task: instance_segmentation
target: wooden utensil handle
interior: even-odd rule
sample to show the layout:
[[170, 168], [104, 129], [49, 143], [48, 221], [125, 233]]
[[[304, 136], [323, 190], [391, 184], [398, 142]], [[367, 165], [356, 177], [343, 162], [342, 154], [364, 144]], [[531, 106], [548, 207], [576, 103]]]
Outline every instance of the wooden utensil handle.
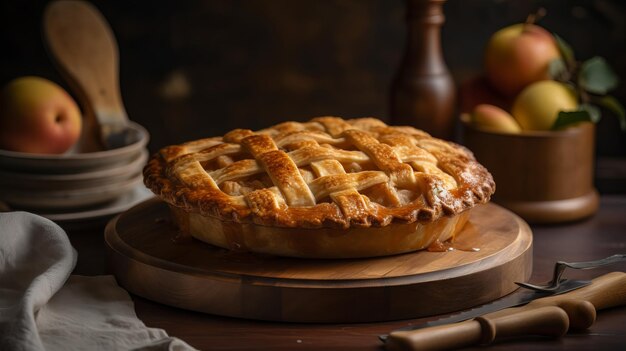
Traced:
[[542, 335], [558, 337], [566, 333], [570, 326], [575, 329], [585, 329], [591, 326], [595, 320], [597, 310], [626, 304], [626, 272], [612, 272], [592, 280], [591, 284], [580, 289], [567, 293], [535, 300], [528, 304], [520, 307], [506, 309], [485, 315], [470, 321], [411, 331], [392, 332], [387, 341], [387, 347], [392, 350], [441, 350], [462, 347], [482, 343], [489, 343], [500, 338], [525, 335]]
[[546, 306], [530, 310], [513, 313], [495, 318], [481, 317], [465, 322], [418, 330], [410, 332], [393, 332], [386, 343], [390, 349], [431, 350], [444, 350], [479, 344], [488, 344], [503, 338], [527, 335], [539, 335], [557, 337], [564, 335], [569, 327], [569, 319], [567, 313], [559, 307], [553, 306]]
[[410, 331], [401, 331], [393, 332], [388, 336], [385, 347], [389, 350], [443, 350], [457, 348], [480, 343], [481, 339], [481, 325], [479, 321], [474, 320], [464, 322], [427, 328]]
[[626, 305], [626, 273], [622, 272], [612, 272], [593, 279], [590, 285], [584, 287], [564, 294], [552, 296], [535, 300], [522, 308], [531, 308], [539, 306], [553, 305], [558, 306], [570, 300], [580, 300], [589, 301], [598, 310], [622, 305]]

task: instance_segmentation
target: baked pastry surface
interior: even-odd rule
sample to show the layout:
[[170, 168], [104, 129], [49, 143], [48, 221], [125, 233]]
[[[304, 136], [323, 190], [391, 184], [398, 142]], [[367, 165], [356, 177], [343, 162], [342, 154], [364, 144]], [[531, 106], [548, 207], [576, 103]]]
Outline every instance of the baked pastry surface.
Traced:
[[[489, 172], [477, 162], [471, 152], [462, 146], [432, 137], [426, 133], [411, 127], [393, 127], [373, 118], [345, 120], [337, 117], [319, 117], [304, 123], [287, 122], [255, 132], [244, 129], [233, 130], [222, 137], [208, 138], [163, 148], [152, 156], [144, 170], [144, 183], [174, 209], [178, 223], [198, 238], [220, 246], [233, 248], [223, 233], [220, 238], [210, 238], [217, 229], [210, 233], [194, 234], [198, 231], [211, 232], [204, 227], [222, 223], [235, 224], [242, 233], [254, 226], [281, 228], [276, 230], [323, 228], [341, 230], [411, 224], [425, 226], [436, 222], [444, 216], [446, 222], [478, 204], [488, 202], [495, 189], [495, 184]], [[255, 227], [255, 231], [271, 235], [265, 228]], [[446, 239], [433, 232], [432, 239]], [[203, 216], [208, 223], [197, 224]], [[465, 217], [459, 216], [454, 227]]]

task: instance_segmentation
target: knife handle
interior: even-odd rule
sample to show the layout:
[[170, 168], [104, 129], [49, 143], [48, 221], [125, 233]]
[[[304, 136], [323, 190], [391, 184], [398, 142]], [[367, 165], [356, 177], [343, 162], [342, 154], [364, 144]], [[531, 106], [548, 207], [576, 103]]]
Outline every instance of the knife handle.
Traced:
[[[490, 334], [496, 339], [506, 336], [534, 334], [559, 336], [563, 334], [553, 334], [555, 330], [562, 326], [562, 319], [556, 315], [566, 316], [567, 320], [566, 332], [571, 323], [572, 329], [586, 329], [594, 323], [597, 310], [623, 305], [626, 305], [626, 272], [612, 272], [594, 279], [590, 285], [564, 294], [547, 297], [535, 300], [524, 306], [506, 309], [488, 314], [470, 321], [410, 331], [400, 331], [391, 333], [387, 341], [387, 347], [391, 350], [441, 350], [466, 346], [489, 342]], [[535, 326], [529, 326], [527, 321], [535, 321], [534, 316], [538, 309], [541, 313], [554, 314], [556, 328], [550, 328], [542, 329], [537, 332]], [[537, 325], [545, 326], [540, 319]], [[512, 316], [523, 316], [521, 320]], [[550, 332], [545, 334], [545, 330]]]
[[626, 305], [626, 273], [616, 271], [601, 276], [592, 280], [592, 283], [579, 289], [563, 294], [543, 298], [535, 300], [524, 306], [526, 308], [533, 308], [537, 306], [556, 305], [558, 306], [565, 301], [572, 300], [582, 300], [591, 302], [597, 311], [599, 310], [622, 305]]
[[559, 337], [565, 334], [569, 327], [569, 319], [567, 314], [562, 308], [554, 306], [547, 306], [523, 311], [515, 311], [493, 318], [485, 316], [464, 322], [428, 328], [412, 331], [400, 331], [391, 333], [387, 340], [387, 346], [389, 350], [445, 350], [480, 344], [488, 344], [504, 338], [527, 335], [539, 335], [551, 337]]
[[[595, 321], [595, 311], [617, 306], [626, 305], [626, 273], [622, 272], [612, 272], [601, 276], [592, 280], [591, 284], [576, 290], [567, 293], [541, 298], [520, 307], [511, 308], [493, 312], [483, 317], [496, 318], [505, 315], [513, 311], [517, 312], [530, 310], [541, 307], [550, 306], [556, 306], [562, 308], [569, 316], [572, 329], [580, 330], [589, 328]], [[589, 307], [581, 303], [590, 304], [594, 310], [593, 314], [589, 312]]]

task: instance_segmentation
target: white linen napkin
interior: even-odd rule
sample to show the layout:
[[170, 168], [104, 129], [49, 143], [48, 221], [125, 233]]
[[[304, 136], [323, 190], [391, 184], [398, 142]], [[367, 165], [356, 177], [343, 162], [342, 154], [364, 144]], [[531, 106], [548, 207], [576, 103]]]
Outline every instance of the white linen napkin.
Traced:
[[169, 337], [163, 329], [148, 328], [137, 317], [134, 311], [134, 305], [127, 292], [119, 287], [112, 276], [101, 276], [91, 277], [70, 275], [76, 263], [77, 255], [64, 231], [52, 221], [27, 212], [0, 213], [0, 350], [175, 350], [196, 350], [179, 339]]

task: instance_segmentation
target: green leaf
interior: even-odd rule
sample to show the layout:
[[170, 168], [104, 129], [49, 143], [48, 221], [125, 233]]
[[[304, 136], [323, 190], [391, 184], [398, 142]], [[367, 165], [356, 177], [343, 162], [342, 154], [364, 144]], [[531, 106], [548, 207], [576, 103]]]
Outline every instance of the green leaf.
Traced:
[[592, 118], [588, 111], [583, 110], [578, 111], [560, 111], [556, 120], [551, 129], [556, 130], [561, 129], [567, 126], [578, 123], [588, 121], [592, 122]]
[[584, 103], [580, 105], [580, 110], [588, 112], [592, 122], [594, 123], [598, 123], [601, 117], [601, 112], [599, 108], [593, 105], [585, 103]]
[[581, 67], [578, 82], [583, 89], [594, 94], [604, 95], [609, 91], [617, 87], [619, 80], [617, 76], [608, 64], [603, 58], [596, 56], [584, 62]]
[[618, 117], [620, 124], [621, 129], [626, 132], [626, 112], [624, 106], [615, 98], [611, 96], [605, 96], [595, 101], [596, 103], [610, 111], [614, 113]]
[[562, 58], [551, 60], [548, 67], [548, 71], [550, 78], [554, 80], [565, 81], [568, 79], [568, 73], [566, 65]]
[[556, 41], [558, 49], [559, 49], [560, 53], [563, 58], [569, 69], [572, 69], [576, 61], [572, 47], [563, 39], [555, 33], [552, 33]]

